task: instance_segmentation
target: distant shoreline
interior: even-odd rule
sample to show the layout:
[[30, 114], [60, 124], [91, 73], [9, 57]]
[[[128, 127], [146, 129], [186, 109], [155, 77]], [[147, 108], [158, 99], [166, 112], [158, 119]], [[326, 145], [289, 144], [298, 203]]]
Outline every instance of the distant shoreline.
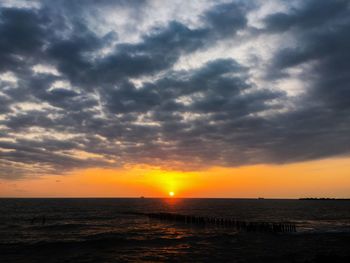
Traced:
[[350, 198], [299, 198], [299, 200], [310, 200], [314, 201], [312, 200], [319, 201], [335, 201], [333, 200], [340, 201], [349, 201], [350, 199]]

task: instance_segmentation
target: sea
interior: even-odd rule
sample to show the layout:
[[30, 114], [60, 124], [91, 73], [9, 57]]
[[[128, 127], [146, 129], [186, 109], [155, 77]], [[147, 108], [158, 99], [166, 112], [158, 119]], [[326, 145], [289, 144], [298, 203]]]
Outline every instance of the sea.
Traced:
[[[153, 198], [74, 198], [24, 199], [16, 198], [10, 199], [2, 198], [0, 202], [0, 262], [158, 262], [350, 262], [350, 200], [293, 200], [271, 199], [209, 199]], [[210, 226], [199, 226], [153, 219], [138, 213], [160, 213], [158, 212], [175, 213], [200, 216], [231, 218], [238, 220], [270, 222], [291, 222], [297, 225], [297, 233], [248, 233], [229, 228]]]

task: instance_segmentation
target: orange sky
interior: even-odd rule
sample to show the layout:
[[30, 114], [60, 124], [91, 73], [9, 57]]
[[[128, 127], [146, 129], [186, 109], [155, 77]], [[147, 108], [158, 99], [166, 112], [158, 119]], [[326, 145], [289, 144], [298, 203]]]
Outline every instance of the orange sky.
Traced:
[[49, 175], [32, 179], [8, 180], [0, 179], [0, 197], [138, 197], [142, 195], [148, 197], [166, 197], [171, 190], [178, 197], [230, 197], [235, 198], [244, 197], [289, 198], [308, 197], [350, 197], [350, 158], [335, 158], [316, 161], [284, 165], [264, 165], [244, 166], [236, 168], [213, 167], [202, 171], [187, 172], [162, 170], [156, 167], [146, 166], [135, 166], [117, 170], [91, 169], [76, 171], [66, 175], [57, 176]]

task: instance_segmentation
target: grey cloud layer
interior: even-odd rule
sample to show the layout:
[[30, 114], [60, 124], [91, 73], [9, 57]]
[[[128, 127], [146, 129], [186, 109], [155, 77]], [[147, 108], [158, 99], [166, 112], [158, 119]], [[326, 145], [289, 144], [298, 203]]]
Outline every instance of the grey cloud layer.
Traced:
[[[348, 62], [350, 57], [350, 14], [348, 1], [320, 1], [308, 0], [282, 13], [273, 13], [264, 18], [264, 29], [254, 29], [248, 23], [247, 15], [259, 6], [253, 1], [227, 3], [212, 5], [200, 15], [201, 26], [195, 27], [170, 19], [168, 24], [143, 33], [139, 41], [131, 43], [121, 41], [115, 29], [101, 36], [91, 29], [84, 17], [98, 8], [129, 8], [137, 12], [147, 7], [147, 0], [134, 6], [128, 1], [104, 1], [100, 2], [86, 1], [80, 10], [73, 1], [56, 1], [54, 7], [44, 0], [37, 9], [1, 8], [0, 15], [0, 93], [0, 177], [13, 178], [40, 173], [58, 173], [85, 167], [114, 167], [136, 163], [147, 163], [182, 169], [194, 169], [211, 165], [235, 166], [256, 163], [288, 163], [350, 153], [350, 67]], [[276, 47], [265, 71], [265, 82], [272, 85], [262, 86], [252, 80], [252, 69], [231, 57], [215, 58], [195, 68], [175, 71], [174, 66], [182, 56], [209, 49], [222, 42], [239, 40], [241, 32], [254, 32], [258, 35], [286, 34], [293, 39], [294, 45]], [[304, 69], [298, 77], [305, 83], [304, 93], [296, 98], [273, 86], [276, 81], [290, 77], [290, 69]], [[58, 72], [34, 72], [33, 67], [39, 64], [54, 67]], [[15, 81], [5, 77], [10, 73], [15, 77]], [[72, 9], [79, 13], [72, 17]]]

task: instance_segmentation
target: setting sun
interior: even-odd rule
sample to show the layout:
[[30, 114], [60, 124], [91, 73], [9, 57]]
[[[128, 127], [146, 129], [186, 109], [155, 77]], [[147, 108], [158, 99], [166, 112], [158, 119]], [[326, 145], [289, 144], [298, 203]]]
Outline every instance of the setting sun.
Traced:
[[173, 197], [174, 196], [174, 192], [170, 191], [172, 192], [169, 192], [169, 196]]

